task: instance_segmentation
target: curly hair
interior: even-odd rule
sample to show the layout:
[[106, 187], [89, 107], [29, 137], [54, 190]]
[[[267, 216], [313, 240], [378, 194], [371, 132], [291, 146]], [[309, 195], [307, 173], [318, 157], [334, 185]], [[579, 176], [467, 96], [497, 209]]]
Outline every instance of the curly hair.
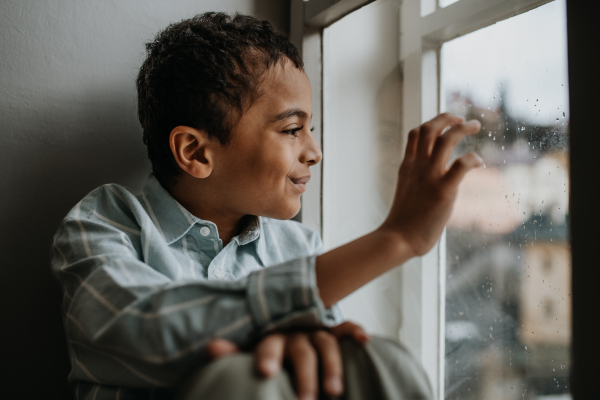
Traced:
[[231, 138], [231, 131], [243, 113], [260, 95], [260, 85], [262, 77], [269, 68], [284, 60], [290, 60], [296, 68], [303, 70], [303, 62], [297, 49], [286, 37], [274, 31], [270, 23], [248, 16], [236, 14], [232, 16], [224, 13], [207, 12], [171, 25], [157, 34], [154, 40], [146, 44], [146, 58], [136, 79], [138, 99], [138, 117], [143, 130], [143, 137], [154, 174], [164, 187], [170, 187], [175, 184], [181, 171], [174, 158], [169, 145], [170, 132], [177, 126], [189, 126], [203, 131], [210, 137], [217, 138], [222, 145], [227, 145]]

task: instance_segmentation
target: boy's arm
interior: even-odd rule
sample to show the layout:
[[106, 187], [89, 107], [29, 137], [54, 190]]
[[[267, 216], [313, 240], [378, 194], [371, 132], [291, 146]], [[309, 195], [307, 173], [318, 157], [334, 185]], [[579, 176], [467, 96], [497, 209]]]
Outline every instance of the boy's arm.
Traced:
[[[316, 273], [320, 296], [325, 306], [330, 306], [371, 280], [416, 255], [423, 255], [437, 242], [451, 211], [458, 184], [466, 172], [483, 162], [476, 154], [469, 154], [458, 159], [450, 169], [445, 168], [454, 147], [464, 136], [476, 133], [481, 128], [478, 121], [463, 124], [462, 118], [447, 114], [442, 114], [431, 121], [410, 132], [405, 158], [400, 169], [395, 201], [388, 217], [379, 229], [354, 241], [317, 257]], [[258, 369], [267, 375], [266, 366], [275, 359], [280, 367], [283, 356], [274, 357], [272, 353], [281, 353], [283, 338], [279, 335], [273, 335], [264, 339], [258, 346], [256, 352]], [[296, 369], [300, 374], [296, 377], [299, 393], [315, 392], [316, 375], [314, 365], [308, 364]], [[237, 348], [231, 344], [217, 343], [225, 347], [223, 354], [237, 352]], [[336, 344], [332, 343], [323, 348], [336, 358]], [[360, 327], [346, 323], [345, 327], [364, 333]], [[335, 379], [337, 373], [330, 371], [330, 378]], [[443, 130], [450, 126], [454, 127], [442, 135]], [[339, 369], [337, 378], [343, 372]]]
[[370, 281], [415, 256], [422, 255], [429, 251], [438, 240], [450, 215], [460, 181], [468, 171], [483, 164], [482, 159], [472, 152], [459, 158], [448, 169], [447, 164], [455, 146], [461, 139], [480, 130], [480, 123], [475, 120], [464, 123], [464, 119], [450, 114], [441, 114], [432, 120], [411, 131], [409, 135], [405, 156], [399, 171], [397, 188], [393, 205], [388, 217], [378, 229], [352, 242], [318, 256], [316, 268], [316, 277], [321, 299], [327, 308]]

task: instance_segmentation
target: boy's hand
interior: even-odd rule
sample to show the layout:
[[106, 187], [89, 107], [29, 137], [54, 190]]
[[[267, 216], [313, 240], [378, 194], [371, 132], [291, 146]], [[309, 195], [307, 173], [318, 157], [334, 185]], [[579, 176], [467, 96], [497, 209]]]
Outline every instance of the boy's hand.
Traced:
[[483, 160], [476, 154], [470, 153], [456, 159], [448, 169], [447, 164], [456, 144], [466, 136], [477, 133], [481, 128], [479, 121], [475, 120], [465, 122], [463, 118], [448, 113], [444, 113], [410, 131], [404, 160], [400, 168], [395, 198], [390, 213], [380, 229], [398, 235], [411, 251], [410, 257], [423, 255], [432, 248], [439, 238], [450, 215], [457, 192], [457, 186], [468, 171], [483, 164]]
[[[361, 327], [350, 322], [345, 322], [328, 330], [319, 330], [311, 332], [274, 333], [265, 337], [255, 348], [257, 370], [264, 376], [269, 377], [276, 375], [281, 369], [284, 358], [289, 359], [294, 367], [294, 372], [299, 399], [316, 399], [318, 394], [318, 362], [320, 358], [323, 374], [323, 386], [325, 393], [331, 396], [337, 396], [343, 393], [343, 380], [342, 359], [338, 343], [338, 339], [345, 336], [350, 336], [360, 343], [365, 343], [370, 339]], [[218, 339], [210, 343], [208, 350], [213, 359], [229, 355], [238, 352], [237, 346], [226, 340]]]

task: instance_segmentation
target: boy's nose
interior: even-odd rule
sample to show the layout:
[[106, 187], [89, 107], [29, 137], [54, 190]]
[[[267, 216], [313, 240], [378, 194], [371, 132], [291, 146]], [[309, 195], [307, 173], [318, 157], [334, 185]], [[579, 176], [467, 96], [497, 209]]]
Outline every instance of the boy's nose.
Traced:
[[323, 155], [320, 147], [311, 132], [310, 134], [306, 135], [307, 138], [305, 146], [305, 149], [302, 154], [300, 162], [306, 163], [310, 166], [314, 165], [320, 162]]

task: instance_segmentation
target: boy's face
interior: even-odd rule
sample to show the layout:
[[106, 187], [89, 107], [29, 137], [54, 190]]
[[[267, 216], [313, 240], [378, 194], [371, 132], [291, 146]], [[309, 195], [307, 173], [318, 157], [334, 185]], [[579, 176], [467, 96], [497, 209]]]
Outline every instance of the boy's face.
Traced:
[[310, 120], [312, 115], [311, 88], [307, 76], [287, 60], [277, 64], [264, 74], [260, 89], [262, 94], [244, 113], [232, 131], [231, 142], [226, 146], [220, 147], [212, 175], [214, 182], [219, 182], [220, 191], [231, 210], [238, 213], [264, 216], [280, 219], [289, 219], [300, 210], [300, 196], [305, 190], [310, 174], [309, 167], [319, 162], [322, 157], [322, 153], [311, 132]]

